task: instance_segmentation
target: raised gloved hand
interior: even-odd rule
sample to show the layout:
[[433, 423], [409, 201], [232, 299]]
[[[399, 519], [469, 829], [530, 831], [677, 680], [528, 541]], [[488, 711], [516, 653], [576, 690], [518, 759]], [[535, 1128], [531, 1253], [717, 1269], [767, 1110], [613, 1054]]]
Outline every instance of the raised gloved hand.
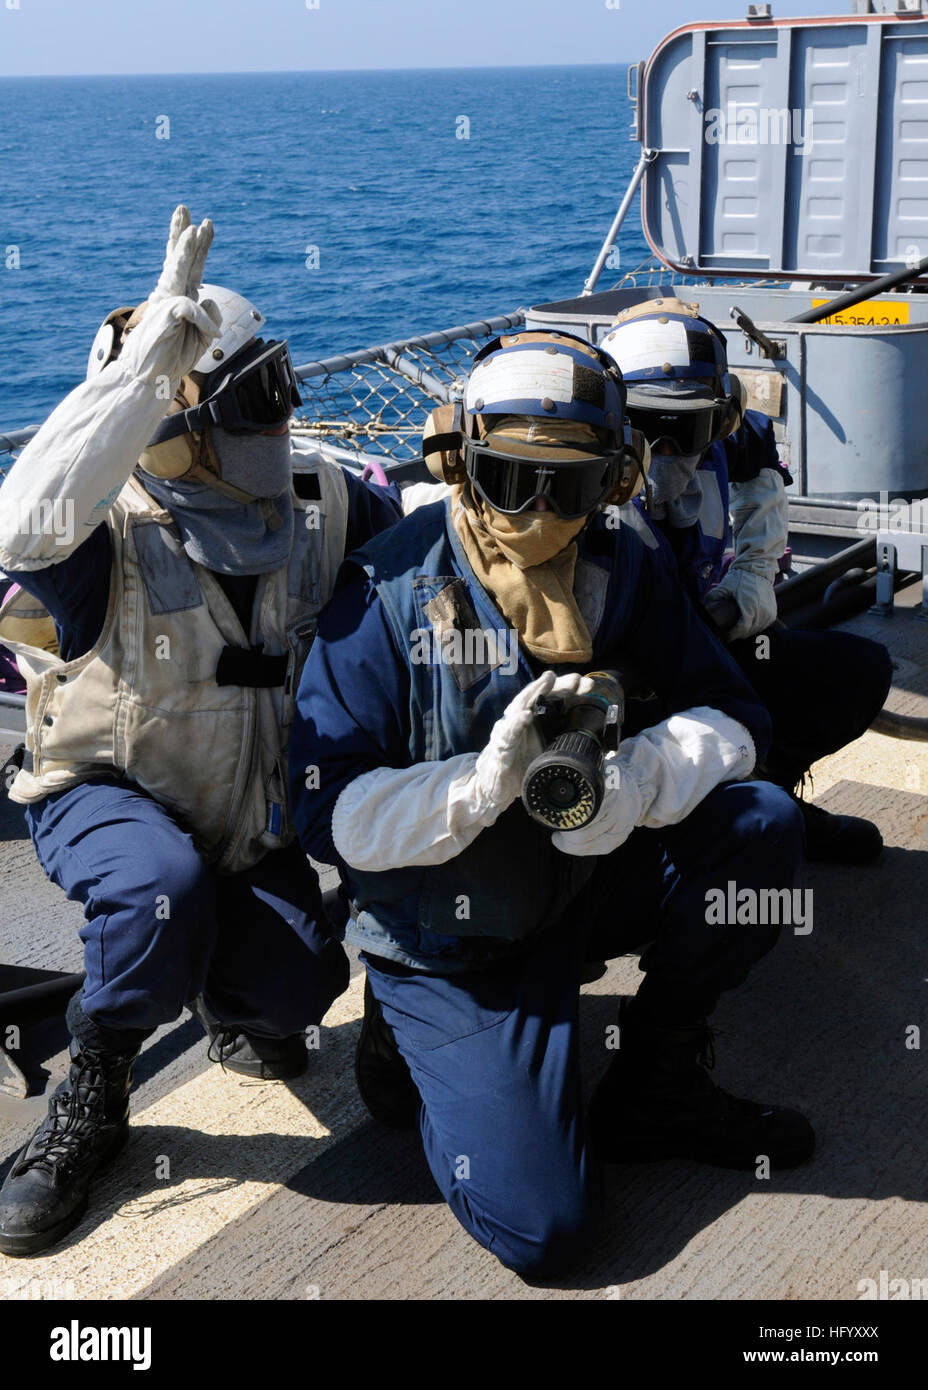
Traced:
[[636, 827], [658, 828], [681, 822], [720, 782], [747, 778], [753, 769], [756, 757], [753, 741], [747, 729], [733, 718], [708, 707], [698, 707], [682, 713], [623, 741], [616, 753], [608, 754], [605, 761], [606, 788], [601, 809], [588, 825], [578, 830], [556, 832], [552, 837], [553, 847], [576, 856], [605, 855], [620, 847]]
[[189, 210], [185, 205], [178, 205], [172, 216], [163, 266], [157, 283], [147, 302], [151, 305], [168, 298], [183, 297], [197, 301], [198, 291], [203, 279], [206, 258], [213, 239], [214, 231], [212, 221], [205, 218], [198, 228], [193, 226]]
[[340, 793], [332, 817], [332, 835], [336, 850], [348, 864], [363, 871], [442, 864], [463, 851], [512, 804], [521, 791], [522, 780], [531, 760], [542, 751], [541, 738], [534, 723], [533, 706], [541, 697], [583, 693], [592, 686], [588, 678], [577, 674], [556, 677], [550, 670], [520, 691], [494, 725], [487, 746], [479, 753], [466, 753], [441, 761], [419, 763], [404, 769], [380, 768], [356, 778]]
[[119, 359], [122, 370], [140, 380], [153, 382], [159, 376], [169, 379], [175, 389], [181, 378], [188, 373], [220, 331], [221, 315], [213, 301], [198, 302], [198, 290], [201, 283], [206, 259], [213, 237], [213, 225], [207, 218], [196, 228], [191, 223], [189, 210], [180, 204], [172, 216], [164, 263], [157, 285], [144, 306], [139, 309], [140, 320], [128, 334]]
[[[0, 567], [15, 570], [39, 569], [63, 561], [102, 523], [168, 408], [179, 383], [219, 333], [220, 315], [214, 304], [196, 302], [205, 261], [213, 235], [209, 221], [194, 229], [187, 208], [178, 206], [172, 219], [163, 270], [150, 299], [137, 311], [119, 356], [78, 386], [58, 405], [14, 464], [3, 485], [3, 505], [0, 509]], [[20, 526], [20, 518], [48, 513], [48, 498], [67, 510], [73, 524], [66, 538], [53, 527]]]
[[778, 561], [788, 544], [789, 508], [782, 476], [775, 469], [764, 467], [756, 478], [740, 483], [731, 483], [731, 514], [736, 556], [723, 580], [709, 593], [704, 602], [711, 615], [713, 605], [719, 605], [724, 597], [737, 603], [740, 618], [725, 633], [727, 641], [748, 637], [769, 627], [777, 617], [777, 606], [774, 584]]

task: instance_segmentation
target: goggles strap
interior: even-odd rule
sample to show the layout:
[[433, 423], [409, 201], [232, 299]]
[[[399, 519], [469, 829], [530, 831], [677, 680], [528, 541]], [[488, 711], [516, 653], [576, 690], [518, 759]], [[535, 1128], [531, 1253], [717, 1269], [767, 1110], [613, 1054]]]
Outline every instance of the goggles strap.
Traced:
[[184, 434], [192, 434], [212, 425], [212, 421], [205, 404], [190, 407], [182, 411], [165, 417], [157, 429], [154, 442], [160, 443]]
[[460, 448], [461, 438], [459, 433], [453, 431], [434, 435], [423, 442], [422, 452], [425, 457], [442, 452], [451, 452]]

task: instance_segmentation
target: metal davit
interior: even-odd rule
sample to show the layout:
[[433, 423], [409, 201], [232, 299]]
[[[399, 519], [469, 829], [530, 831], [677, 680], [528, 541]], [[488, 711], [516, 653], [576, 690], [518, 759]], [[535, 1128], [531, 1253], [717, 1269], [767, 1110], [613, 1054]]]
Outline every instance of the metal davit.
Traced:
[[[531, 308], [527, 326], [561, 326], [600, 340], [620, 310], [639, 300], [680, 292], [727, 333], [729, 360], [750, 391], [748, 405], [772, 417], [781, 454], [796, 479], [795, 494], [819, 522], [848, 528], [847, 505], [888, 492], [908, 500], [928, 496], [928, 424], [918, 408], [928, 367], [928, 301], [921, 263], [928, 254], [928, 16], [912, 8], [888, 16], [866, 13], [817, 19], [773, 19], [766, 4], [742, 22], [689, 24], [669, 34], [631, 74], [632, 137], [643, 143], [629, 193], [640, 187], [641, 223], [660, 270], [641, 288], [634, 273], [609, 292], [592, 293], [633, 198], [627, 195], [581, 297]], [[853, 286], [860, 300], [820, 323], [795, 322]], [[869, 300], [866, 286], [891, 272], [908, 281]]]

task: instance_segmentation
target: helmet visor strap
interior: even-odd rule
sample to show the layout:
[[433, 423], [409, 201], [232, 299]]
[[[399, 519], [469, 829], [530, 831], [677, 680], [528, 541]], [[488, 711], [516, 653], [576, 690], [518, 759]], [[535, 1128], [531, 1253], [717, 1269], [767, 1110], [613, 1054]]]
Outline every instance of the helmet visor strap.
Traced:
[[576, 448], [571, 448], [572, 460], [556, 462], [556, 446], [551, 446], [551, 457], [533, 459], [501, 453], [476, 441], [464, 439], [462, 449], [466, 469], [473, 487], [494, 510], [507, 515], [517, 515], [529, 509], [537, 498], [544, 498], [563, 520], [575, 520], [587, 515], [613, 491], [621, 477], [626, 461], [625, 451], [576, 459]]
[[701, 455], [718, 438], [727, 415], [727, 407], [722, 405], [709, 405], [704, 409], [671, 411], [664, 409], [644, 408], [628, 404], [627, 411], [632, 428], [640, 430], [653, 448], [664, 440], [668, 440], [675, 445], [678, 453], [685, 456]]

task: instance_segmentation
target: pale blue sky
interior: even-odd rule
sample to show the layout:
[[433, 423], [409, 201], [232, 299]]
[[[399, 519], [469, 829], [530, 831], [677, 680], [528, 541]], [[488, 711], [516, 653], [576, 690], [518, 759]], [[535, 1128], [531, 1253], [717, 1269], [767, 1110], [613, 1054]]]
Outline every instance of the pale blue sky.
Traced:
[[[111, 73], [154, 73], [481, 66], [626, 62], [645, 58], [659, 39], [673, 28], [696, 19], [744, 18], [748, 0], [617, 0], [562, 0], [309, 0], [261, 0], [0, 0], [0, 76]], [[819, 15], [851, 11], [854, 0], [773, 0], [774, 15]]]

